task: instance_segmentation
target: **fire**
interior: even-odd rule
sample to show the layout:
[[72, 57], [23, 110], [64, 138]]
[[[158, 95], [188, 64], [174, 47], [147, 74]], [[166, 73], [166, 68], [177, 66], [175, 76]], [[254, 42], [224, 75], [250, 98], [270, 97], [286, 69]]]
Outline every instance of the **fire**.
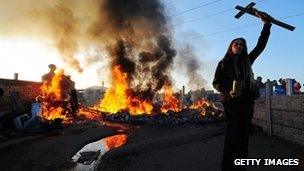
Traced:
[[[107, 89], [103, 99], [101, 99], [100, 104], [95, 108], [96, 110], [91, 109], [84, 106], [80, 106], [77, 111], [79, 112], [74, 114], [71, 110], [71, 104], [67, 100], [68, 94], [71, 90], [71, 86], [65, 86], [70, 84], [71, 80], [65, 75], [63, 70], [57, 70], [53, 73], [51, 72], [45, 75], [48, 79], [44, 79], [43, 84], [41, 87], [42, 97], [42, 116], [47, 121], [51, 121], [57, 119], [61, 119], [65, 123], [71, 123], [74, 121], [74, 117], [83, 118], [89, 120], [97, 120], [101, 119], [100, 111], [110, 114], [114, 114], [120, 111], [124, 111], [128, 112], [132, 115], [150, 114], [165, 113], [169, 111], [178, 112], [186, 108], [198, 110], [202, 116], [211, 111], [214, 113], [213, 109], [216, 109], [213, 103], [205, 99], [201, 99], [194, 102], [191, 105], [183, 106], [178, 96], [173, 91], [172, 84], [167, 83], [163, 85], [162, 89], [163, 91], [163, 98], [158, 100], [154, 104], [151, 98], [144, 99], [144, 95], [141, 96], [139, 92], [135, 92], [130, 86], [128, 73], [124, 72], [120, 65], [116, 65], [112, 70], [113, 78], [113, 83], [111, 88]], [[121, 145], [126, 141], [126, 137], [114, 138], [115, 139], [108, 140], [109, 148], [113, 148]], [[162, 105], [158, 105], [162, 102]]]
[[[199, 111], [201, 115], [205, 115], [206, 114], [206, 110], [210, 110], [210, 109], [214, 110], [212, 109], [218, 110], [214, 105], [213, 103], [205, 99], [201, 99], [196, 101], [188, 108], [193, 109], [195, 109]], [[214, 114], [214, 112], [211, 113]]]
[[211, 103], [208, 101], [204, 99], [201, 99], [196, 101], [189, 107], [192, 109], [202, 108], [211, 106]]
[[123, 134], [121, 135], [117, 135], [106, 138], [105, 139], [107, 149], [110, 150], [114, 148], [116, 148], [123, 145], [124, 144], [125, 144], [127, 139], [127, 135]]
[[80, 107], [78, 111], [78, 116], [83, 116], [86, 118], [84, 119], [93, 120], [99, 120], [101, 116], [99, 111], [95, 111], [91, 109], [81, 106]]
[[62, 119], [64, 123], [66, 123], [70, 122], [68, 117], [66, 116], [67, 110], [68, 109], [67, 104], [65, 101], [67, 97], [67, 95], [66, 91], [63, 86], [66, 83], [67, 77], [64, 73], [64, 70], [60, 69], [53, 72], [55, 73], [50, 73], [46, 74], [47, 79], [46, 77], [43, 81], [43, 85], [40, 88], [42, 96], [42, 117], [46, 120]]
[[61, 100], [62, 98], [62, 91], [60, 85], [61, 81], [62, 83], [64, 72], [64, 70], [56, 70], [56, 71], [55, 75], [50, 79], [52, 80], [45, 80], [44, 79], [43, 84], [40, 89], [41, 89], [42, 93], [43, 93], [44, 97], [54, 100]]
[[131, 114], [143, 114], [141, 113], [151, 114], [153, 109], [153, 104], [152, 106], [151, 102], [147, 101], [142, 101], [141, 99], [135, 98], [128, 98], [129, 109]]
[[[128, 74], [121, 71], [121, 67], [118, 65], [114, 67], [112, 72], [113, 76], [113, 82], [112, 87], [107, 90], [102, 100], [97, 108], [102, 111], [111, 114], [117, 113], [119, 111], [124, 110], [128, 111], [132, 115], [137, 115], [145, 113], [146, 114], [150, 114], [153, 112], [154, 108], [152, 101], [138, 97], [137, 97], [131, 93], [128, 83]], [[172, 86], [168, 84], [163, 87], [164, 93], [163, 104], [161, 108], [161, 112], [165, 113], [169, 110], [173, 110], [174, 112], [178, 112], [181, 110], [180, 101], [173, 93]]]
[[49, 120], [53, 120], [59, 118], [65, 120], [63, 121], [67, 121], [69, 119], [64, 115], [61, 114], [65, 111], [64, 110], [62, 107], [50, 107], [44, 104], [43, 103], [42, 109], [43, 113], [42, 114], [44, 118], [45, 119]]
[[127, 74], [122, 72], [120, 69], [120, 66], [115, 66], [113, 70], [113, 87], [108, 89], [106, 92], [104, 97], [101, 102], [99, 106], [99, 109], [104, 112], [113, 113], [115, 113], [121, 110], [126, 108], [128, 103], [127, 102], [127, 92], [126, 94], [127, 88]]
[[164, 114], [165, 113], [169, 110], [173, 110], [175, 112], [179, 112], [181, 109], [180, 105], [180, 101], [173, 93], [172, 86], [168, 85], [165, 85], [164, 88], [164, 94], [163, 107], [162, 105], [161, 110]]
[[153, 111], [153, 106], [151, 102], [135, 97], [134, 97], [129, 93], [128, 95], [129, 86], [128, 88], [128, 83], [127, 81], [128, 77], [127, 73], [122, 72], [120, 66], [118, 65], [114, 67], [113, 72], [113, 87], [109, 88], [106, 92], [104, 97], [98, 107], [101, 111], [113, 114], [121, 110], [127, 110], [133, 115], [145, 113], [149, 114]]

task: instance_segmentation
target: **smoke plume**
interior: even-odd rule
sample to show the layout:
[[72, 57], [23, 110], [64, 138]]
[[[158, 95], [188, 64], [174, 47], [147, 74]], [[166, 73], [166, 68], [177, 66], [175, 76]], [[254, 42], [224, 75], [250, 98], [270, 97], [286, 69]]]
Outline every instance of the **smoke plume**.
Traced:
[[188, 85], [192, 90], [197, 90], [202, 88], [206, 85], [206, 81], [200, 73], [201, 65], [202, 65], [198, 59], [198, 58], [194, 52], [194, 51], [193, 47], [189, 45], [186, 45], [180, 49], [179, 52], [179, 66], [184, 70], [187, 75], [188, 80], [189, 78]]
[[[62, 60], [79, 72], [92, 64], [106, 57], [112, 70], [115, 66], [119, 66], [123, 72], [128, 74], [128, 86], [136, 96], [152, 99], [157, 90], [162, 89], [164, 85], [171, 85], [172, 83], [170, 74], [173, 62], [176, 55], [176, 51], [173, 46], [171, 29], [168, 24], [168, 21], [163, 4], [158, 0], [55, 0], [51, 1], [39, 0], [28, 0], [24, 1], [16, 0], [2, 0], [0, 3], [0, 35], [25, 35], [33, 37], [50, 39], [61, 54]], [[187, 75], [189, 76], [189, 84], [193, 87], [199, 87], [203, 86], [205, 82], [198, 72], [199, 66], [193, 51], [188, 47], [183, 49], [179, 52], [185, 67]], [[76, 57], [80, 51], [96, 51], [87, 58], [82, 65]], [[104, 54], [102, 57], [98, 54]]]
[[23, 1], [17, 0], [4, 0], [0, 2], [0, 35], [11, 36], [27, 36], [31, 38], [42, 39], [47, 39], [51, 41], [60, 53], [63, 61], [80, 73], [83, 69], [75, 55], [79, 52], [79, 48], [87, 43], [89, 35], [86, 33], [88, 28], [92, 23], [97, 13], [96, 6], [100, 5], [102, 1], [94, 0], [83, 1], [79, 0], [54, 0], [50, 1], [40, 0], [27, 0]]
[[90, 29], [91, 38], [106, 45], [111, 61], [112, 69], [117, 65], [121, 67], [122, 71], [128, 74], [128, 85], [132, 90], [133, 94], [145, 98], [152, 99], [154, 93], [162, 88], [164, 84], [171, 84], [170, 76], [169, 72], [173, 62], [176, 52], [172, 45], [170, 29], [167, 24], [167, 19], [165, 15], [163, 6], [159, 1], [143, 0], [106, 0], [101, 4], [99, 14], [97, 19]]

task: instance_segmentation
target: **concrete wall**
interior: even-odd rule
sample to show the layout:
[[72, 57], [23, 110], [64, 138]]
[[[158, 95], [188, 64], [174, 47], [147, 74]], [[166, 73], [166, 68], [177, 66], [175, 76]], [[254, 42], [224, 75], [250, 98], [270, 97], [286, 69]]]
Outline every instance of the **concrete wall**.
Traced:
[[11, 102], [11, 93], [14, 91], [18, 91], [20, 94], [20, 98], [22, 103], [30, 102], [34, 100], [37, 95], [39, 95], [40, 91], [41, 82], [22, 81], [20, 80], [0, 79], [0, 87], [2, 87], [3, 88], [5, 92], [3, 96], [1, 97], [0, 98], [0, 109], [6, 108], [10, 108]]
[[254, 124], [262, 127], [264, 131], [270, 133], [269, 128], [272, 127], [271, 131], [273, 135], [281, 137], [291, 142], [298, 143], [296, 144], [304, 145], [304, 95], [294, 95], [290, 96], [283, 95], [279, 96], [270, 96], [270, 107], [271, 121], [269, 121], [269, 114], [267, 108], [268, 108], [265, 96], [260, 98], [256, 100], [255, 111], [253, 121]]

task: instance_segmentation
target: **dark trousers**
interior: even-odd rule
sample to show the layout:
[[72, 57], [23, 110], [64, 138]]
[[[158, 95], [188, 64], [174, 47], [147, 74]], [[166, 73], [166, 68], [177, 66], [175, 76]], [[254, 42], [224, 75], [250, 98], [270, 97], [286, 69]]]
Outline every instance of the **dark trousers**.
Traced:
[[222, 170], [245, 170], [245, 166], [234, 166], [234, 159], [247, 158], [248, 156], [248, 145], [250, 128], [251, 124], [251, 120], [253, 115], [253, 108], [254, 104], [251, 100], [238, 99], [235, 99], [224, 102], [223, 103], [225, 111], [225, 115], [227, 126], [227, 130], [225, 140], [224, 152], [223, 156], [222, 165]]

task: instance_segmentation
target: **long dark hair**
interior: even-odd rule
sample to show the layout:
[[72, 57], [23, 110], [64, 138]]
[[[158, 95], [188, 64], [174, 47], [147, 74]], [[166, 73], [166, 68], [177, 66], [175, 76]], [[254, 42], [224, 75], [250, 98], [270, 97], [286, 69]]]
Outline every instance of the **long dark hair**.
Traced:
[[245, 70], [246, 74], [245, 74], [248, 79], [249, 77], [249, 85], [250, 89], [252, 88], [254, 83], [253, 80], [253, 72], [251, 67], [251, 63], [249, 62], [247, 46], [246, 40], [244, 38], [240, 37], [241, 38], [236, 38], [231, 41], [229, 45], [228, 49], [224, 57], [224, 62], [231, 62], [232, 60], [231, 56], [235, 56], [232, 51], [232, 47], [233, 43], [237, 40], [241, 40], [243, 44], [243, 48], [239, 58], [238, 57], [238, 62], [240, 63], [244, 63], [245, 65]]
[[[229, 60], [229, 57], [234, 56], [233, 52], [232, 51], [232, 47], [233, 43], [237, 40], [241, 40], [243, 44], [242, 54], [241, 52], [240, 56], [245, 57], [248, 55], [247, 44], [245, 39], [241, 37], [240, 38], [236, 38], [231, 41], [229, 45], [226, 53], [224, 57], [224, 59]], [[243, 59], [244, 61], [244, 58], [238, 58], [241, 60]]]

